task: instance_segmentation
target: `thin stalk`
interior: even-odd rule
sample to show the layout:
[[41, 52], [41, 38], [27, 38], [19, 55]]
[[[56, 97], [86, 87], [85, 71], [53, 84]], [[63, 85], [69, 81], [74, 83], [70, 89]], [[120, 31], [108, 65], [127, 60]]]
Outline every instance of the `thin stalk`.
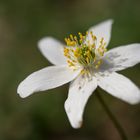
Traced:
[[128, 140], [128, 139], [122, 127], [116, 118], [108, 107], [106, 103], [99, 92], [96, 90], [97, 95], [96, 93], [96, 95], [102, 106], [108, 115], [109, 117], [112, 121], [118, 132], [119, 133], [122, 140]]

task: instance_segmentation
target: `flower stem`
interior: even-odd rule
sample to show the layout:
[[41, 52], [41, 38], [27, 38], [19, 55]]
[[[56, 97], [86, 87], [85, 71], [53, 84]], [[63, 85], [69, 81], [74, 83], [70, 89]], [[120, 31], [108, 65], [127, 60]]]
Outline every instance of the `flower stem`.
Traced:
[[102, 106], [112, 121], [114, 125], [118, 131], [118, 133], [119, 133], [122, 140], [128, 140], [128, 139], [122, 127], [116, 118], [108, 107], [104, 100], [98, 91], [96, 90], [97, 95], [96, 93], [96, 95]]

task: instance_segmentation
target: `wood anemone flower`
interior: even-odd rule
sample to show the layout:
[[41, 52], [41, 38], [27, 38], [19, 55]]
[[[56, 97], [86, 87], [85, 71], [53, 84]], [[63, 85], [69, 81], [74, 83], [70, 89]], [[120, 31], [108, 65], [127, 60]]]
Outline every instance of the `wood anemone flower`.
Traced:
[[85, 106], [90, 96], [95, 90], [98, 86], [104, 90], [108, 93], [122, 100], [131, 104], [135, 104], [140, 102], [140, 89], [135, 85], [129, 79], [122, 75], [116, 72], [135, 65], [140, 62], [140, 44], [136, 43], [128, 45], [120, 46], [111, 50], [107, 51], [107, 47], [109, 43], [111, 35], [111, 31], [113, 20], [107, 20], [93, 27], [91, 27], [85, 35], [79, 33], [78, 37], [72, 35], [65, 39], [66, 45], [63, 44], [51, 37], [46, 37], [40, 40], [38, 44], [39, 48], [42, 53], [53, 65], [45, 68], [33, 73], [20, 83], [17, 90], [18, 94], [23, 98], [28, 96], [35, 92], [42, 91], [58, 87], [69, 82], [71, 82], [70, 84], [68, 96], [64, 106], [72, 127], [77, 128], [81, 126], [83, 118], [83, 114]]

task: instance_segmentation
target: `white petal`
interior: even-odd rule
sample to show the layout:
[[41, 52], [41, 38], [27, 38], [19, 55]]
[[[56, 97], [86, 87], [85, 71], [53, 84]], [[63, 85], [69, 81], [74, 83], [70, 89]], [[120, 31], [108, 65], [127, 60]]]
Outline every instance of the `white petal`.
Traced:
[[87, 40], [88, 38], [91, 42], [92, 44], [91, 34], [90, 36], [90, 32], [91, 30], [96, 37], [97, 37], [97, 48], [99, 46], [100, 40], [103, 36], [105, 43], [106, 41], [106, 46], [109, 44], [111, 36], [111, 32], [113, 20], [107, 20], [95, 26], [91, 27], [88, 31], [89, 32]]
[[112, 95], [120, 99], [122, 99], [122, 100], [131, 104], [135, 104], [140, 102], [140, 90], [134, 83], [124, 76], [115, 72], [113, 72], [113, 73], [107, 76], [101, 77], [100, 78], [98, 82], [98, 85], [107, 92]]
[[127, 45], [119, 47], [112, 49], [105, 54], [104, 59], [106, 59], [104, 65], [105, 68], [106, 66], [106, 69], [113, 71], [117, 71], [125, 69], [129, 67], [131, 67], [139, 63], [140, 63], [140, 44], [129, 44], [131, 45]]
[[71, 124], [74, 128], [78, 128], [81, 127], [83, 118], [83, 112], [86, 104], [88, 100], [88, 99], [92, 93], [96, 88], [97, 86], [97, 82], [95, 78], [94, 77], [91, 79], [86, 78], [81, 76], [79, 76], [75, 81], [71, 83], [69, 91], [68, 97], [65, 103], [65, 109], [68, 117]]
[[38, 42], [38, 46], [43, 55], [53, 64], [56, 65], [61, 65], [66, 64], [66, 57], [64, 56], [63, 49], [64, 45], [55, 39], [51, 37], [46, 37], [42, 39]]
[[26, 78], [26, 79], [21, 82], [19, 86], [17, 91], [19, 95], [23, 98], [28, 96], [32, 94], [34, 92], [42, 91], [54, 88], [62, 85], [71, 81], [79, 74], [79, 70], [75, 71], [65, 66], [51, 66], [46, 68], [45, 68], [33, 73]]

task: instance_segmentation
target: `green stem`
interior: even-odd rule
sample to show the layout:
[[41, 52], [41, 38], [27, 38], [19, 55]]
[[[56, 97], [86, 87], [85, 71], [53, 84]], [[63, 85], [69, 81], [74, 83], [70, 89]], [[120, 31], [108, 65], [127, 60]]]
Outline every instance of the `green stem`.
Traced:
[[114, 125], [118, 131], [118, 133], [119, 133], [122, 140], [128, 140], [128, 139], [122, 127], [116, 118], [108, 107], [104, 100], [98, 91], [96, 90], [97, 95], [96, 93], [96, 95], [102, 106], [112, 121]]

